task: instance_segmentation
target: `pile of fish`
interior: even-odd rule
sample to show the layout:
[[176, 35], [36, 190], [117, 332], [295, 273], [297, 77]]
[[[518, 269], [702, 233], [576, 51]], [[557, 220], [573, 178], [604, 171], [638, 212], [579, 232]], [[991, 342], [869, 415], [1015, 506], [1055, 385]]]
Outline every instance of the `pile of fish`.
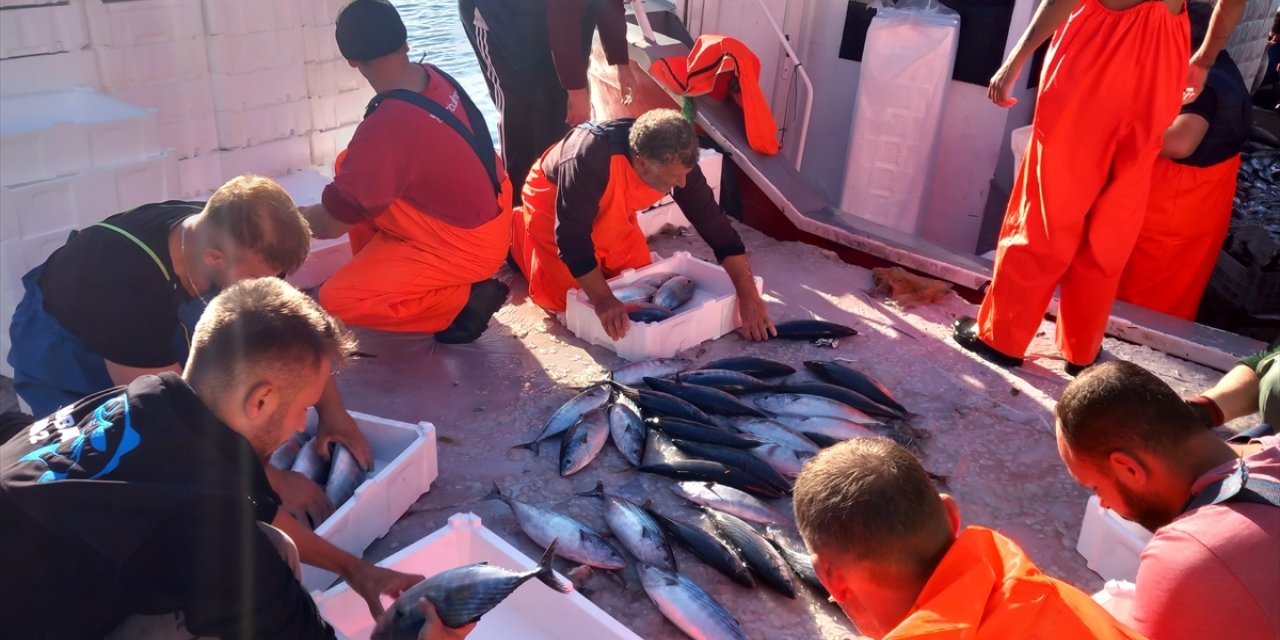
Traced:
[[[323, 460], [313, 438], [305, 433], [296, 433], [272, 453], [268, 461], [270, 465], [280, 470], [297, 472], [323, 487], [327, 498], [336, 510], [353, 496], [356, 490], [365, 480], [366, 474], [349, 450], [341, 444], [333, 445], [329, 462]], [[309, 523], [313, 529], [319, 526], [319, 522]]]
[[660, 322], [671, 317], [692, 299], [697, 285], [687, 277], [671, 273], [663, 273], [644, 276], [624, 285], [619, 285], [612, 289], [614, 296], [625, 305], [629, 317], [633, 322], [650, 323]]
[[1265, 229], [1280, 242], [1280, 150], [1272, 149], [1243, 154], [1237, 177], [1236, 192], [1233, 202], [1233, 213], [1232, 228], [1249, 224], [1257, 225]]

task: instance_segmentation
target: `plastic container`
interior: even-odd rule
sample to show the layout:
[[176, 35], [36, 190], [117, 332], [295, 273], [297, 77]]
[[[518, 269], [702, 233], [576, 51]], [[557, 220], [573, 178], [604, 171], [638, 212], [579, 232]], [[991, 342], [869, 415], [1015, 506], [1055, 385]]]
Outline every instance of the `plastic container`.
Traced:
[[[689, 277], [696, 285], [694, 297], [672, 317], [657, 323], [632, 322], [626, 336], [617, 342], [609, 338], [583, 290], [575, 289], [568, 292], [565, 319], [565, 326], [578, 337], [590, 343], [607, 347], [622, 357], [631, 360], [673, 356], [679, 351], [722, 336], [740, 326], [737, 307], [736, 293], [727, 273], [720, 266], [694, 258], [687, 252], [682, 251], [638, 270], [628, 270], [608, 281], [612, 287], [628, 284], [643, 276], [660, 273], [673, 273]], [[762, 292], [763, 280], [757, 276], [755, 280], [757, 290]]]
[[1215, 265], [1209, 286], [1219, 292], [1224, 299], [1237, 308], [1251, 314], [1280, 314], [1280, 272], [1265, 272], [1255, 267], [1246, 267], [1226, 251], [1221, 251]]
[[308, 133], [312, 128], [312, 109], [306, 98], [297, 101], [238, 111], [217, 112], [216, 117], [218, 143], [222, 149], [231, 149], [252, 146]]
[[1141, 552], [1153, 534], [1140, 525], [1122, 518], [1114, 511], [1102, 508], [1097, 496], [1091, 496], [1088, 501], [1076, 549], [1087, 560], [1087, 566], [1105, 580], [1135, 581]]
[[[355, 494], [316, 529], [316, 534], [349, 553], [360, 556], [373, 541], [383, 536], [417, 499], [428, 490], [438, 474], [435, 427], [429, 423], [410, 424], [356, 412], [350, 413], [371, 445], [375, 459], [373, 471], [356, 490]], [[302, 565], [302, 583], [309, 590], [328, 588], [337, 578], [337, 574], [312, 566]], [[314, 435], [316, 427], [315, 415], [312, 411], [309, 415], [308, 432]]]
[[78, 6], [63, 5], [59, 6], [44, 6], [7, 10], [0, 21], [0, 58], [6, 58], [50, 54], [81, 49], [88, 43], [88, 32], [83, 15]]
[[[472, 640], [560, 640], [571, 639], [612, 640], [641, 640], [638, 636], [576, 591], [561, 594], [531, 579], [483, 617], [468, 637]], [[469, 513], [460, 513], [450, 517], [447, 525], [382, 561], [379, 565], [401, 571], [431, 576], [451, 568], [479, 562], [484, 562], [514, 570], [527, 570], [537, 565], [535, 561], [483, 526], [479, 517]], [[345, 640], [364, 640], [370, 637], [374, 622], [363, 599], [343, 583], [323, 593], [313, 593], [320, 615], [334, 627], [338, 637]]]

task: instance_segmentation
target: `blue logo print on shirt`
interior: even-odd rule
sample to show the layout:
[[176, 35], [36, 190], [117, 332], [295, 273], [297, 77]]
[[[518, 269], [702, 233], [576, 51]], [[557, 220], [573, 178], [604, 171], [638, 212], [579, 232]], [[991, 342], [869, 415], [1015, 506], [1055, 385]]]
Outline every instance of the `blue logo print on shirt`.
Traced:
[[[41, 483], [67, 479], [102, 479], [118, 467], [120, 460], [140, 444], [140, 436], [132, 427], [129, 405], [126, 393], [108, 399], [95, 410], [83, 429], [75, 425], [57, 425], [58, 442], [36, 449], [21, 458], [22, 461], [43, 463], [48, 469], [37, 479]], [[49, 433], [45, 420], [32, 426], [32, 432]], [[123, 425], [116, 423], [123, 415]]]

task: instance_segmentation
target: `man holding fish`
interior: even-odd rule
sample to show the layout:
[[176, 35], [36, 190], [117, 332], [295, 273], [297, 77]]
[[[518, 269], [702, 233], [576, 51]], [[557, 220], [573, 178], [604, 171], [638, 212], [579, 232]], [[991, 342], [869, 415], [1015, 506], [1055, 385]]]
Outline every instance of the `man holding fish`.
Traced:
[[606, 332], [614, 341], [626, 335], [630, 323], [627, 308], [608, 286], [607, 279], [627, 270], [651, 264], [647, 241], [637, 222], [636, 212], [653, 205], [669, 193], [725, 268], [736, 290], [744, 337], [762, 341], [777, 333], [760, 294], [756, 289], [743, 242], [717, 204], [697, 163], [698, 145], [692, 125], [673, 109], [655, 109], [637, 119], [581, 124], [543, 154], [525, 182], [522, 206], [516, 211], [512, 241], [512, 256], [529, 281], [530, 298], [548, 311], [565, 312], [567, 292], [579, 287], [587, 294]]

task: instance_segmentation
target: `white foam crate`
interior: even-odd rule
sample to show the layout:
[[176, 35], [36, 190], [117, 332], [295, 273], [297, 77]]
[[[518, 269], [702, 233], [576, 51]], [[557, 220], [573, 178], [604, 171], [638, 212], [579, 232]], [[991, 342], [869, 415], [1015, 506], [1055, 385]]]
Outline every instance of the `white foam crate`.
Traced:
[[178, 197], [185, 199], [204, 199], [211, 194], [225, 182], [227, 178], [223, 172], [222, 155], [219, 151], [178, 160], [177, 166], [179, 177], [179, 188]]
[[311, 4], [314, 0], [202, 0], [205, 30], [209, 35], [234, 34], [245, 34], [296, 26], [301, 22], [301, 3]]
[[306, 86], [310, 96], [317, 97], [332, 95], [358, 90], [367, 84], [362, 75], [345, 60], [338, 59], [324, 62], [309, 62], [305, 63]]
[[[608, 281], [611, 287], [619, 287], [649, 274], [672, 273], [685, 276], [696, 282], [694, 297], [669, 319], [655, 323], [631, 323], [628, 332], [621, 340], [615, 341], [608, 337], [585, 293], [580, 288], [568, 291], [565, 318], [566, 327], [578, 337], [590, 343], [607, 347], [623, 358], [631, 360], [673, 356], [679, 351], [722, 336], [740, 326], [736, 292], [728, 275], [722, 267], [693, 257], [687, 252], [679, 251], [672, 256], [637, 270], [628, 270]], [[757, 276], [754, 280], [758, 291], [762, 291], [763, 279]]]
[[212, 75], [215, 111], [239, 111], [301, 100], [308, 96], [307, 81], [300, 64], [296, 64], [236, 75], [218, 74]]
[[190, 39], [186, 40], [149, 43], [125, 47], [98, 47], [93, 50], [96, 55], [103, 86], [112, 91], [160, 83], [169, 83], [197, 78], [208, 75], [207, 51], [203, 39]]
[[310, 104], [305, 98], [297, 101], [238, 111], [216, 112], [217, 130], [217, 140], [220, 147], [226, 149], [248, 147], [297, 135], [307, 134], [312, 128], [312, 112]]
[[220, 151], [223, 173], [227, 178], [245, 174], [255, 174], [273, 177], [282, 176], [301, 167], [310, 166], [310, 147], [307, 137], [295, 137], [266, 143], [252, 147]]
[[9, 96], [65, 90], [80, 86], [101, 87], [101, 79], [95, 54], [91, 51], [80, 50], [48, 55], [30, 56], [0, 60], [0, 96]]
[[323, 191], [333, 180], [333, 172], [331, 167], [313, 167], [278, 177], [277, 181], [290, 195], [298, 207], [320, 204]]
[[6, 10], [0, 22], [0, 58], [6, 58], [57, 53], [82, 49], [88, 42], [88, 32], [83, 15], [78, 6], [62, 5], [58, 6], [40, 6]]
[[148, 203], [160, 202], [176, 197], [179, 187], [176, 155], [169, 150], [161, 154], [149, 159], [108, 169], [113, 174], [118, 200], [118, 211], [124, 211]]
[[1152, 536], [1151, 532], [1138, 524], [1123, 518], [1112, 510], [1103, 508], [1097, 496], [1091, 496], [1088, 501], [1076, 549], [1086, 560], [1089, 568], [1106, 580], [1135, 581], [1141, 552]]
[[[472, 640], [561, 640], [577, 638], [596, 640], [641, 640], [638, 636], [575, 590], [567, 594], [558, 593], [535, 580], [530, 580], [481, 618], [468, 638]], [[536, 561], [484, 526], [478, 516], [461, 512], [450, 517], [447, 525], [382, 561], [379, 565], [399, 571], [431, 576], [452, 568], [482, 562], [521, 572], [536, 567]], [[313, 593], [320, 615], [333, 626], [339, 638], [346, 640], [368, 640], [373, 629], [374, 622], [363, 599], [343, 583], [323, 593]]]
[[159, 124], [159, 139], [162, 147], [174, 150], [179, 160], [189, 159], [198, 156], [216, 152], [219, 147], [217, 120], [213, 114], [190, 119]]
[[87, 0], [83, 4], [89, 27], [90, 40], [95, 47], [111, 47], [120, 48], [160, 42], [190, 40], [201, 37], [204, 32], [203, 18], [199, 5], [189, 0], [134, 0], [127, 2], [104, 2], [100, 0]]
[[367, 85], [359, 89], [336, 94], [320, 96], [312, 96], [309, 101], [312, 117], [312, 125], [316, 131], [327, 131], [351, 124], [359, 123], [363, 118], [366, 107], [375, 94]]
[[212, 82], [208, 74], [203, 76], [159, 84], [143, 85], [112, 91], [115, 97], [138, 106], [155, 109], [160, 123], [168, 123], [210, 116], [214, 113]]
[[0, 9], [8, 9], [32, 6], [36, 6], [53, 5], [65, 3], [67, 0], [0, 0]]
[[350, 0], [303, 0], [302, 5], [301, 21], [304, 26], [310, 26], [333, 25], [336, 21], [337, 15], [340, 10]]
[[[358, 556], [375, 540], [383, 536], [420, 496], [427, 492], [438, 474], [435, 427], [426, 421], [412, 424], [355, 412], [350, 413], [371, 446], [375, 460], [373, 470], [352, 497], [316, 528], [315, 533], [348, 553]], [[302, 568], [302, 584], [310, 590], [328, 588], [337, 578], [337, 574], [305, 564]], [[308, 432], [314, 435], [316, 428], [315, 412], [309, 412]]]
[[64, 177], [13, 187], [0, 188], [0, 217], [8, 220], [3, 237], [7, 240], [23, 237], [33, 237], [60, 230], [80, 227], [99, 220], [120, 211], [114, 174], [108, 171], [89, 171]]
[[279, 67], [296, 65], [303, 62], [303, 30], [298, 27], [244, 34], [209, 35], [206, 39], [210, 73], [231, 75], [249, 73]]
[[333, 239], [313, 239], [310, 253], [305, 263], [294, 273], [287, 278], [288, 282], [299, 289], [308, 289], [320, 286], [326, 281], [339, 269], [350, 261], [352, 257], [351, 247], [347, 235]]
[[314, 131], [309, 135], [311, 155], [310, 164], [329, 167], [333, 166], [338, 154], [346, 148], [354, 134], [359, 123], [347, 125], [328, 131]]
[[336, 42], [334, 25], [330, 24], [303, 27], [303, 51], [306, 62], [322, 62], [343, 59]]

